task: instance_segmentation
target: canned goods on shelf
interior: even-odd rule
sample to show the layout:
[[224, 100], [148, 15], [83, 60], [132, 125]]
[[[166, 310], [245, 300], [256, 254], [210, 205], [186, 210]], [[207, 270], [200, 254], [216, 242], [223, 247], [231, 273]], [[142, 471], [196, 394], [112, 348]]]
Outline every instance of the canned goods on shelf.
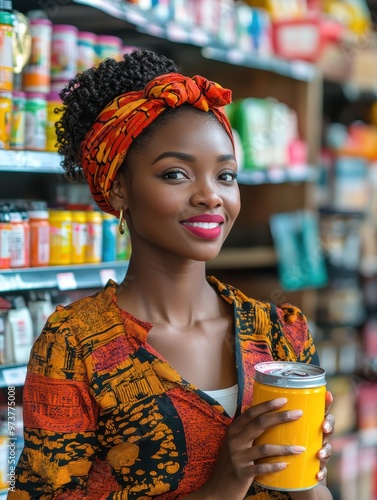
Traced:
[[39, 19], [30, 19], [31, 45], [31, 54], [28, 62], [22, 72], [22, 86], [24, 91], [29, 92], [38, 92], [47, 93], [50, 88], [51, 53], [52, 21], [43, 18]]
[[116, 260], [117, 240], [118, 221], [116, 217], [107, 213], [103, 213], [103, 228], [102, 251], [102, 262], [111, 262]]
[[22, 268], [29, 267], [30, 263], [30, 228], [28, 216], [24, 211], [19, 209], [16, 207], [10, 207], [9, 213], [11, 226], [10, 243], [11, 256], [10, 267], [13, 268]]
[[25, 114], [26, 94], [21, 91], [13, 91], [13, 97], [11, 118], [10, 137], [10, 148], [13, 149], [21, 150], [25, 148], [25, 136], [26, 118]]
[[86, 259], [87, 235], [87, 217], [85, 211], [71, 211], [72, 221], [72, 264], [80, 264], [85, 263]]
[[10, 268], [11, 260], [10, 240], [11, 238], [11, 227], [9, 210], [6, 206], [1, 206], [0, 209], [0, 269], [6, 269]]
[[9, 12], [0, 11], [0, 91], [11, 91], [13, 88], [13, 25], [12, 14]]
[[50, 210], [49, 213], [50, 235], [50, 265], [66, 265], [71, 264], [72, 248], [71, 249], [72, 239], [72, 219], [71, 212], [67, 210]]
[[51, 77], [52, 81], [68, 81], [76, 75], [77, 71], [77, 40], [79, 29], [72, 25], [60, 24], [58, 25], [53, 25], [51, 47]]
[[46, 131], [47, 109], [47, 104], [45, 95], [40, 93], [26, 93], [25, 112], [25, 149], [44, 151], [46, 148]]
[[86, 255], [85, 259], [87, 263], [98, 263], [102, 261], [102, 213], [95, 211], [90, 211], [86, 213], [87, 229], [87, 236]]
[[121, 52], [122, 48], [122, 42], [121, 38], [115, 36], [109, 35], [99, 35], [97, 38], [96, 44], [97, 64], [107, 58], [112, 58], [117, 60], [121, 60], [122, 56]]
[[56, 112], [57, 109], [62, 106], [62, 102], [59, 96], [59, 91], [51, 91], [47, 96], [47, 110], [46, 133], [46, 150], [52, 152], [57, 151], [57, 141], [56, 130], [55, 126], [57, 121], [61, 118], [61, 111]]
[[93, 33], [89, 32], [85, 32], [81, 31], [78, 35], [77, 46], [77, 72], [80, 73], [96, 65], [96, 45], [97, 35]]
[[0, 149], [9, 149], [10, 142], [11, 124], [12, 95], [10, 92], [0, 92]]
[[33, 210], [28, 212], [29, 216], [30, 230], [30, 266], [33, 267], [47, 266], [50, 262], [50, 232], [49, 215], [48, 210]]
[[116, 260], [123, 261], [129, 259], [131, 254], [131, 242], [130, 238], [129, 229], [125, 223], [124, 234], [120, 234], [117, 230], [116, 249]]

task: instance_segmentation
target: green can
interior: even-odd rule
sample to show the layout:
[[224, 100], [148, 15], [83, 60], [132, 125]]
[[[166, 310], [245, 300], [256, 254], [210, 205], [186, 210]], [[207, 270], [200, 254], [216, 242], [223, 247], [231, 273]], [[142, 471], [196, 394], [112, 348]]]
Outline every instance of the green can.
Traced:
[[26, 95], [23, 91], [14, 91], [13, 94], [12, 110], [11, 119], [10, 144], [11, 149], [21, 150], [25, 148], [25, 135], [26, 117], [25, 113]]
[[25, 132], [25, 149], [31, 150], [44, 151], [46, 150], [46, 141], [47, 143], [46, 134], [47, 110], [47, 103], [45, 95], [40, 93], [26, 93], [25, 114], [26, 119]]

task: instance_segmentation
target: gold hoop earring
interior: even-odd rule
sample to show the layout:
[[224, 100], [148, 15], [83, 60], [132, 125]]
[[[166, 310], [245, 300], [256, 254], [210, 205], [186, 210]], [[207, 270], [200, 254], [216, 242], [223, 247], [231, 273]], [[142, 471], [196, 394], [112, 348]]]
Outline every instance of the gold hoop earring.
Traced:
[[124, 212], [123, 208], [121, 208], [119, 216], [119, 224], [118, 226], [119, 232], [122, 236], [125, 232], [125, 225]]

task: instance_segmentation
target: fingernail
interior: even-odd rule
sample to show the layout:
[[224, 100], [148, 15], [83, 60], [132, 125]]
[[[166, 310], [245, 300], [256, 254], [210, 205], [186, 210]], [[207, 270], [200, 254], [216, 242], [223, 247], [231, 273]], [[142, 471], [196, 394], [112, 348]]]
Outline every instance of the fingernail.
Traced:
[[320, 481], [322, 481], [324, 478], [324, 474], [323, 472], [319, 472], [317, 475], [317, 479]]
[[303, 452], [307, 449], [306, 448], [301, 446], [295, 446], [297, 445], [293, 446], [292, 445], [292, 450], [293, 452], [298, 454]]
[[276, 406], [281, 406], [287, 403], [287, 398], [278, 398], [273, 400], [273, 405]]
[[322, 449], [321, 451], [320, 449], [319, 456], [321, 458], [326, 458], [327, 456], [327, 455], [326, 451]]
[[289, 465], [289, 463], [286, 463], [282, 462], [278, 464], [279, 468], [282, 469], [286, 469]]
[[292, 410], [288, 411], [288, 417], [294, 419], [292, 418], [297, 418], [301, 416], [302, 416], [303, 412], [302, 410]]
[[330, 432], [331, 428], [330, 424], [327, 422], [323, 425], [325, 426], [323, 427], [325, 432]]

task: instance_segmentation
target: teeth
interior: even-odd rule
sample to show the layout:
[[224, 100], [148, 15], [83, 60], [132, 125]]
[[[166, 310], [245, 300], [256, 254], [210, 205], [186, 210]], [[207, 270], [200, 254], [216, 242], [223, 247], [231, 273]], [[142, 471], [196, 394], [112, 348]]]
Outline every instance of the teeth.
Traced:
[[216, 228], [219, 224], [220, 223], [204, 222], [184, 222], [184, 224], [190, 226], [195, 227], [199, 227], [205, 229], [212, 229]]

